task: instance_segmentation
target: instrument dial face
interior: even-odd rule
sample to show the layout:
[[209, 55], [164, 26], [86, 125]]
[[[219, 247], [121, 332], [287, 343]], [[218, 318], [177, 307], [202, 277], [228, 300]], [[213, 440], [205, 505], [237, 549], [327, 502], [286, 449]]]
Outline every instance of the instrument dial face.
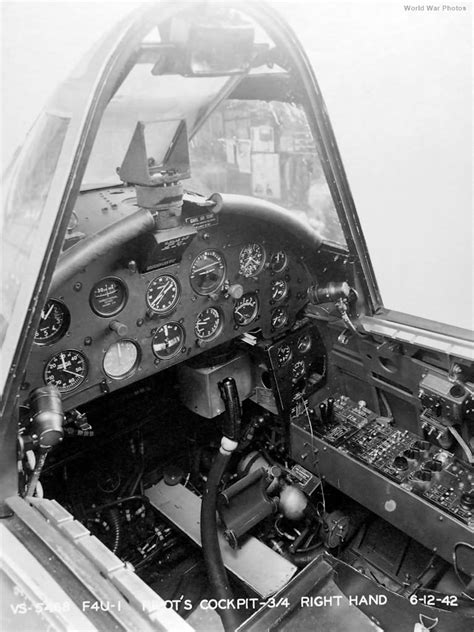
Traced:
[[221, 327], [221, 316], [219, 310], [214, 307], [209, 307], [200, 312], [196, 319], [194, 330], [197, 337], [202, 340], [210, 340], [218, 334]]
[[270, 263], [270, 268], [275, 272], [280, 272], [286, 267], [288, 260], [287, 254], [282, 250], [281, 250], [274, 253], [271, 258]]
[[299, 361], [295, 362], [292, 368], [292, 381], [296, 381], [302, 377], [305, 373], [306, 368], [304, 360], [297, 360]]
[[44, 379], [46, 384], [56, 385], [60, 392], [66, 393], [76, 388], [83, 383], [87, 376], [87, 362], [85, 356], [81, 353], [73, 349], [63, 351], [50, 358], [44, 370]]
[[194, 260], [191, 266], [190, 273], [190, 283], [193, 290], [200, 295], [205, 295], [216, 291], [222, 284], [225, 278], [226, 267], [224, 257], [217, 250], [205, 250], [198, 255]]
[[139, 355], [139, 351], [137, 345], [131, 340], [122, 339], [113, 343], [106, 351], [103, 361], [103, 368], [105, 373], [109, 378], [116, 379], [123, 379], [133, 373], [138, 365]]
[[288, 286], [286, 281], [282, 279], [272, 281], [271, 288], [271, 296], [274, 301], [278, 301], [282, 300], [287, 296], [288, 292]]
[[149, 285], [146, 294], [146, 301], [149, 308], [155, 312], [161, 314], [169, 313], [176, 305], [180, 296], [180, 288], [177, 280], [173, 277], [169, 275], [162, 275], [152, 280]]
[[234, 319], [237, 325], [244, 326], [249, 324], [254, 321], [257, 316], [259, 307], [258, 296], [254, 293], [247, 293], [240, 298], [235, 305], [234, 310]]
[[271, 318], [271, 324], [274, 329], [278, 329], [283, 327], [287, 324], [288, 320], [288, 313], [285, 307], [277, 307], [272, 311]]
[[177, 355], [180, 351], [184, 343], [185, 337], [184, 331], [180, 324], [174, 322], [170, 322], [160, 327], [156, 332], [152, 340], [152, 350], [156, 357], [160, 359], [168, 359]]
[[305, 353], [309, 351], [312, 345], [312, 340], [311, 335], [307, 333], [308, 334], [304, 334], [298, 339], [297, 344], [298, 351], [301, 353]]
[[68, 329], [70, 322], [70, 314], [66, 306], [61, 302], [55, 299], [49, 299], [41, 312], [41, 320], [35, 333], [34, 342], [39, 345], [48, 345], [54, 343], [62, 337]]
[[239, 255], [239, 273], [245, 277], [249, 277], [257, 275], [263, 268], [265, 261], [265, 252], [263, 246], [258, 243], [251, 243], [242, 248]]
[[282, 366], [289, 362], [292, 356], [292, 352], [290, 346], [286, 343], [284, 343], [278, 348], [277, 353], [277, 361], [279, 366]]
[[90, 293], [89, 300], [91, 308], [97, 315], [105, 318], [113, 316], [119, 313], [125, 306], [127, 299], [127, 290], [125, 284], [119, 278], [113, 277], [105, 277], [96, 283], [93, 287]]

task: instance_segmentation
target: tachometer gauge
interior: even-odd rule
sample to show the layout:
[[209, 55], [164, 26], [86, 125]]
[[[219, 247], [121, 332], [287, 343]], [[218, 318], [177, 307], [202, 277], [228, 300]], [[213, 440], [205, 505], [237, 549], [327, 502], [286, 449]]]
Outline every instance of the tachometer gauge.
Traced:
[[180, 294], [180, 288], [177, 280], [173, 277], [169, 275], [162, 275], [152, 280], [149, 285], [146, 294], [146, 301], [148, 306], [155, 312], [161, 314], [169, 313], [177, 304]]
[[288, 321], [288, 313], [285, 307], [277, 307], [272, 311], [271, 316], [271, 324], [274, 329], [279, 329], [286, 325]]
[[46, 384], [54, 385], [63, 393], [68, 392], [76, 388], [82, 384], [87, 376], [87, 362], [85, 356], [80, 352], [71, 349], [63, 351], [50, 358], [44, 370], [44, 379]]
[[184, 331], [181, 325], [175, 322], [170, 322], [160, 327], [156, 332], [152, 340], [152, 350], [156, 357], [160, 359], [168, 359], [177, 355], [180, 351], [183, 345], [185, 337]]
[[297, 347], [299, 352], [302, 353], [306, 353], [311, 348], [312, 344], [312, 339], [310, 334], [306, 332], [306, 334], [301, 335], [297, 342]]
[[283, 343], [277, 350], [277, 361], [279, 366], [283, 366], [284, 365], [290, 360], [292, 356], [292, 352], [290, 347], [287, 343]]
[[198, 255], [194, 260], [191, 266], [190, 273], [190, 283], [193, 290], [198, 294], [205, 295], [215, 291], [223, 284], [226, 269], [224, 257], [217, 250], [205, 250]]
[[115, 277], [105, 277], [96, 283], [93, 287], [90, 293], [89, 300], [91, 308], [97, 315], [105, 318], [113, 316], [119, 313], [125, 306], [127, 299], [127, 290], [123, 281]]
[[291, 371], [292, 375], [292, 380], [295, 381], [299, 380], [304, 374], [306, 369], [306, 368], [304, 360], [297, 360], [299, 361], [295, 362], [293, 366]]
[[274, 253], [271, 258], [270, 262], [270, 266], [271, 270], [278, 273], [282, 271], [286, 267], [288, 260], [286, 253], [282, 250], [281, 250]]
[[221, 327], [221, 315], [218, 309], [214, 307], [208, 307], [199, 313], [196, 319], [194, 330], [197, 337], [202, 340], [207, 340], [211, 339], [217, 335]]
[[288, 292], [288, 286], [286, 281], [282, 279], [272, 281], [271, 286], [271, 296], [274, 301], [278, 301], [283, 300], [287, 296]]
[[249, 277], [257, 275], [263, 268], [265, 260], [265, 252], [263, 246], [257, 243], [251, 243], [242, 248], [239, 255], [239, 272], [245, 277]]
[[104, 374], [113, 379], [122, 379], [132, 374], [138, 365], [139, 355], [138, 347], [132, 340], [122, 339], [113, 343], [107, 350], [104, 356], [103, 363]]
[[34, 342], [39, 345], [48, 345], [54, 343], [62, 337], [68, 329], [70, 322], [70, 314], [66, 306], [61, 302], [55, 299], [49, 299], [41, 312], [41, 320], [35, 333]]
[[258, 313], [259, 303], [256, 293], [246, 293], [236, 303], [234, 309], [234, 319], [237, 325], [244, 326], [249, 324], [254, 321]]

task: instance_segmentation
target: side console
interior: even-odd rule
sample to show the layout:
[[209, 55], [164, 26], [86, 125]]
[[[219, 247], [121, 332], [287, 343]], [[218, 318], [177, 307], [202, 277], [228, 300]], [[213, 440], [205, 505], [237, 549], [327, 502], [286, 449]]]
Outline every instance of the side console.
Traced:
[[[326, 400], [319, 405], [319, 414], [309, 411], [292, 421], [290, 430], [291, 456], [296, 461], [432, 550], [452, 564], [454, 548], [457, 542], [472, 542], [474, 530], [474, 467], [455, 458], [451, 452], [420, 438], [407, 430], [395, 428], [390, 418], [381, 417], [366, 407], [365, 402], [354, 402], [343, 394]], [[461, 560], [459, 566], [463, 569]]]

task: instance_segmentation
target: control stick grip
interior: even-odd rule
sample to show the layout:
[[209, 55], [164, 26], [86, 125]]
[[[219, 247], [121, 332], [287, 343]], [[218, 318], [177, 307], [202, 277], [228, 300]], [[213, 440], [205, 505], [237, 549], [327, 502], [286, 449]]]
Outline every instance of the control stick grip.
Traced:
[[241, 418], [241, 406], [236, 383], [233, 377], [225, 377], [219, 384], [220, 393], [225, 406], [225, 418], [223, 430], [223, 434], [228, 438], [234, 441], [239, 441], [240, 436]]

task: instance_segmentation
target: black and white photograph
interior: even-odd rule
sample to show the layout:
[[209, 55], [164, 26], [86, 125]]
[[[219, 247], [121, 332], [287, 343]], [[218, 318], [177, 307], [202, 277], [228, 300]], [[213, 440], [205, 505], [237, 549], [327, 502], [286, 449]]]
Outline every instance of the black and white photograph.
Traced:
[[273, 0], [21, 1], [0, 1], [1, 38], [0, 237], [0, 628], [6, 632], [474, 632], [474, 278], [472, 1], [428, 4], [398, 0]]

